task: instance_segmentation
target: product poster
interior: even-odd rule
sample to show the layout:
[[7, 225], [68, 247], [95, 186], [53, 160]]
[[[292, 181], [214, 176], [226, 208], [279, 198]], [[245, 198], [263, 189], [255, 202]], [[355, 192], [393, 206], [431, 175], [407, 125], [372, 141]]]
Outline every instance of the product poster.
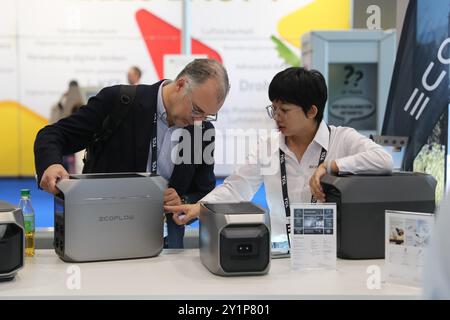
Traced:
[[291, 266], [294, 270], [314, 268], [332, 269], [336, 269], [336, 204], [332, 203], [323, 203], [319, 204], [305, 203], [299, 204], [291, 204]]
[[399, 211], [391, 211], [387, 210], [385, 224], [385, 261], [386, 279], [387, 281], [417, 286], [421, 286], [421, 278], [424, 262], [424, 256], [426, 249], [429, 245], [434, 223], [434, 215], [426, 213], [405, 212]]

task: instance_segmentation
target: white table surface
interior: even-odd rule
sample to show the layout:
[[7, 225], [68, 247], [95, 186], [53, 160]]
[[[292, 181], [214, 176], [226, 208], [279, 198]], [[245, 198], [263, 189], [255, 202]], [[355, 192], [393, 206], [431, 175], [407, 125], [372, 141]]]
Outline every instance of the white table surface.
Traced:
[[[210, 273], [201, 263], [198, 249], [165, 250], [157, 257], [146, 259], [72, 264], [61, 261], [52, 250], [37, 250], [34, 258], [26, 258], [26, 264], [13, 281], [0, 282], [0, 299], [47, 299], [89, 299], [93, 298], [122, 299], [298, 299], [420, 299], [422, 289], [383, 282], [380, 289], [368, 289], [367, 284], [368, 275], [367, 266], [376, 265], [383, 270], [384, 260], [337, 260], [337, 270], [318, 270], [296, 271], [291, 270], [289, 259], [273, 259], [269, 273], [263, 276], [220, 277]], [[70, 288], [67, 283], [74, 284], [74, 266], [78, 266], [80, 273], [80, 289]]]

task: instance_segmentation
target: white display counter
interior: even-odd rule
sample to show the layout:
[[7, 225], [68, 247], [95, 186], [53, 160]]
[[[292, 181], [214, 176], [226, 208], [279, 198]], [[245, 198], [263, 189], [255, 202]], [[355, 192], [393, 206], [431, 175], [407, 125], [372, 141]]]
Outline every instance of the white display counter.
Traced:
[[291, 271], [290, 259], [273, 259], [269, 273], [263, 276], [222, 277], [211, 274], [201, 263], [198, 249], [187, 250], [165, 250], [157, 257], [146, 259], [72, 264], [61, 261], [52, 250], [37, 250], [35, 257], [26, 259], [26, 266], [21, 270], [13, 281], [0, 282], [0, 299], [90, 299], [254, 299], [258, 300], [267, 299], [421, 299], [421, 289], [382, 282], [380, 289], [369, 289], [367, 283], [372, 274], [368, 273], [368, 267], [373, 265], [381, 267], [381, 276], [385, 260], [337, 260], [337, 270], [323, 270]]

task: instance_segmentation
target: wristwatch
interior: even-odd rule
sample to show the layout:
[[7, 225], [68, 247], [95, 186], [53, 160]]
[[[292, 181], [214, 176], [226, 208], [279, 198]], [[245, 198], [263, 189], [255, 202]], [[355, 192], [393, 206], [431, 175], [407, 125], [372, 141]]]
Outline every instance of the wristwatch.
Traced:
[[182, 204], [189, 204], [189, 201], [187, 196], [184, 195], [180, 197]]

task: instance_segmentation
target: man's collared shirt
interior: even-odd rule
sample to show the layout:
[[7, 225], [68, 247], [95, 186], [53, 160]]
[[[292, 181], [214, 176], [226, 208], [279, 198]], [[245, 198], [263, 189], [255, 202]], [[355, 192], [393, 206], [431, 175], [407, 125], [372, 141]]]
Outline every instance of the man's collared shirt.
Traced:
[[[170, 80], [166, 80], [159, 86], [157, 101], [157, 173], [167, 180], [169, 180], [172, 174], [175, 165], [171, 159], [171, 149], [177, 145], [178, 141], [171, 141], [172, 134], [178, 127], [174, 125], [170, 127], [168, 126], [166, 109], [164, 105], [162, 94], [162, 87], [170, 83]], [[152, 155], [151, 140], [150, 145], [147, 166], [147, 172], [151, 172], [151, 159]]]

